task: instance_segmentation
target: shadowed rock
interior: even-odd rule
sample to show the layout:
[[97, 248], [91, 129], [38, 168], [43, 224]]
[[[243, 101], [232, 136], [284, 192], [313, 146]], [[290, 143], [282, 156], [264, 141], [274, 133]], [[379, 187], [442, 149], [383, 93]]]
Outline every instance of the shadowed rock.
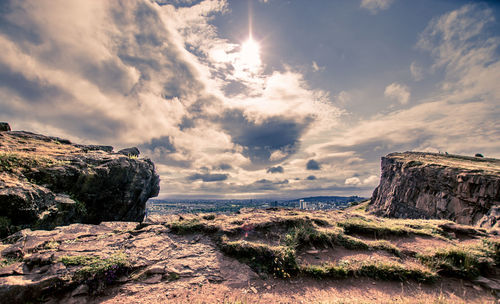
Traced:
[[0, 122], [0, 131], [11, 131], [11, 128], [9, 124], [5, 122]]

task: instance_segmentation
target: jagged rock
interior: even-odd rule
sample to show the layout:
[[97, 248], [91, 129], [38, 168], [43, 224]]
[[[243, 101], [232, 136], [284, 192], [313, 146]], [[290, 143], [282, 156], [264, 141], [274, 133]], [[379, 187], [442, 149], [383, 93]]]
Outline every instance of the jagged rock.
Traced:
[[138, 157], [140, 154], [140, 152], [138, 148], [136, 147], [133, 147], [129, 148], [123, 149], [117, 152], [120, 154], [122, 154], [127, 156], [131, 156]]
[[73, 145], [70, 141], [22, 131], [0, 132], [1, 149], [7, 151], [0, 166], [0, 238], [26, 227], [48, 229], [76, 222], [97, 223], [104, 221], [142, 221], [145, 211], [145, 204], [148, 199], [157, 195], [159, 191], [159, 177], [155, 171], [154, 165], [150, 160], [127, 157], [111, 152], [113, 148], [108, 146]]
[[0, 131], [11, 131], [11, 128], [9, 124], [5, 122], [0, 122]]
[[487, 228], [500, 227], [500, 160], [493, 159], [431, 153], [408, 152], [404, 153], [393, 153], [382, 158], [382, 172], [379, 186], [374, 191], [368, 210], [378, 215], [403, 218], [436, 218], [453, 220], [460, 224], [475, 225]]

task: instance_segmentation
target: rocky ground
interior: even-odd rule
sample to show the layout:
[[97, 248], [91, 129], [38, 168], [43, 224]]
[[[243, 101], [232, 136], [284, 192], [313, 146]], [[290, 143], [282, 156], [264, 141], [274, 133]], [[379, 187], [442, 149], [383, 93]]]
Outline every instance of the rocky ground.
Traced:
[[105, 222], [98, 225], [73, 224], [48, 231], [23, 230], [5, 239], [1, 246], [0, 299], [9, 299], [9, 303], [250, 303], [495, 303], [499, 291], [498, 270], [500, 240], [496, 231], [458, 225], [447, 221], [381, 219], [365, 213], [366, 203], [346, 211], [320, 212], [276, 209], [260, 210], [244, 210], [238, 214], [225, 215], [217, 214], [182, 215], [149, 218], [142, 224], [134, 222]]

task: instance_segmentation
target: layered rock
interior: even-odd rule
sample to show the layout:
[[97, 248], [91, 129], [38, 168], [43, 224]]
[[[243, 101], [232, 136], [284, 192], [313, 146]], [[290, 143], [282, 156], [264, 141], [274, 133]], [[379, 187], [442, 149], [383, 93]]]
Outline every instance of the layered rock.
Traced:
[[494, 159], [443, 154], [414, 152], [407, 152], [403, 153], [393, 153], [382, 158], [380, 183], [374, 192], [368, 210], [377, 215], [404, 218], [428, 218], [449, 219], [461, 224], [474, 225], [487, 228], [500, 228], [500, 160]]
[[159, 178], [155, 171], [154, 164], [148, 159], [140, 159], [113, 152], [111, 146], [75, 145], [68, 140], [20, 131], [0, 132], [0, 236], [4, 236], [22, 228], [50, 228], [75, 222], [96, 223], [103, 221], [141, 221], [144, 217], [146, 201], [151, 197], [156, 196], [159, 191]]

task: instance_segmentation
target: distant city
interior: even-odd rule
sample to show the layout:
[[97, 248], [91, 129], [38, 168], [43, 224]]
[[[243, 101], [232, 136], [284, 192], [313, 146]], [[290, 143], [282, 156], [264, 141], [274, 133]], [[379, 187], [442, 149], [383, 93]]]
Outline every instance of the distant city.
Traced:
[[308, 197], [289, 200], [259, 199], [184, 199], [180, 200], [170, 199], [150, 199], [147, 203], [147, 209], [148, 215], [159, 214], [163, 215], [167, 214], [190, 213], [206, 213], [210, 212], [223, 213], [229, 213], [238, 211], [243, 208], [270, 208], [274, 207], [287, 208], [291, 209], [295, 208], [307, 210], [321, 210], [342, 209], [348, 207], [353, 204], [366, 200], [367, 198], [356, 196], [318, 196], [314, 197]]

